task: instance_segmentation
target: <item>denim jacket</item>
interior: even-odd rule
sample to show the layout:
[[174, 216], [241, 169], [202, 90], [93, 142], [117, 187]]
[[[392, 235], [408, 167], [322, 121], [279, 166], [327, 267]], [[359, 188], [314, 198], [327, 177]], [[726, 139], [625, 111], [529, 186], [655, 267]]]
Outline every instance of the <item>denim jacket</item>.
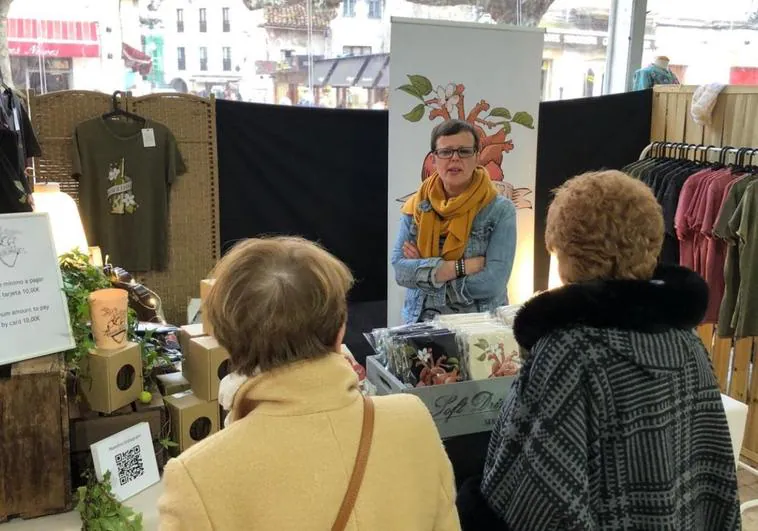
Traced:
[[507, 303], [507, 285], [511, 272], [515, 254], [517, 233], [516, 228], [516, 209], [511, 201], [499, 195], [493, 201], [479, 212], [475, 218], [463, 258], [486, 257], [485, 269], [479, 273], [440, 284], [434, 280], [436, 271], [444, 260], [440, 257], [420, 259], [406, 259], [403, 255], [403, 245], [407, 240], [416, 243], [418, 229], [411, 215], [403, 215], [398, 235], [391, 258], [397, 284], [407, 289], [402, 313], [403, 323], [417, 322], [424, 308], [434, 308], [443, 311], [449, 308], [464, 308], [468, 311], [488, 311]]

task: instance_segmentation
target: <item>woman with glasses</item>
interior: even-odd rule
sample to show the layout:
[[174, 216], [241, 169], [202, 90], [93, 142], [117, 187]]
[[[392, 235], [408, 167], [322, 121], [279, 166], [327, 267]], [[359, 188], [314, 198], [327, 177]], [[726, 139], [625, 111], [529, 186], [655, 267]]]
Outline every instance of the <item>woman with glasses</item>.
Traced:
[[516, 238], [516, 210], [510, 200], [498, 195], [485, 169], [478, 165], [479, 137], [475, 128], [465, 121], [451, 120], [439, 124], [432, 132], [431, 145], [436, 171], [422, 183], [419, 189], [403, 206], [401, 225], [391, 259], [397, 283], [407, 289], [402, 315], [404, 323], [428, 320], [439, 314], [487, 311], [507, 303], [507, 286], [515, 254]]

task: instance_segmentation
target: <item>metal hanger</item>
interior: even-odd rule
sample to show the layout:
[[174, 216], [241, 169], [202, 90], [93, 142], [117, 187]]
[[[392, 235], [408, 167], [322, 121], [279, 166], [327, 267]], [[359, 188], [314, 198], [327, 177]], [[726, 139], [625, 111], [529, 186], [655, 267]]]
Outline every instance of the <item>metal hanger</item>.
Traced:
[[132, 113], [121, 108], [118, 103], [119, 97], [124, 95], [123, 91], [116, 90], [112, 96], [112, 110], [102, 115], [102, 119], [108, 119], [116, 117], [124, 117], [133, 120], [142, 124], [146, 123], [146, 119], [138, 114]]

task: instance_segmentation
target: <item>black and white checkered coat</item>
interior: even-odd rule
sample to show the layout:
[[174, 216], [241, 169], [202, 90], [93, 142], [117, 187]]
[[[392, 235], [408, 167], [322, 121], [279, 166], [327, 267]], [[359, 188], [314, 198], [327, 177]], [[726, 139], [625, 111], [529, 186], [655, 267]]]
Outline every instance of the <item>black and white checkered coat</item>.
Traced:
[[734, 456], [720, 394], [707, 353], [693, 330], [703, 317], [708, 295], [706, 284], [695, 274], [681, 267], [660, 267], [653, 281], [601, 281], [572, 285], [540, 295], [525, 305], [513, 325], [518, 341], [529, 354], [493, 432], [481, 487], [486, 502], [510, 529], [530, 531], [555, 530], [697, 530], [720, 531], [741, 529]]

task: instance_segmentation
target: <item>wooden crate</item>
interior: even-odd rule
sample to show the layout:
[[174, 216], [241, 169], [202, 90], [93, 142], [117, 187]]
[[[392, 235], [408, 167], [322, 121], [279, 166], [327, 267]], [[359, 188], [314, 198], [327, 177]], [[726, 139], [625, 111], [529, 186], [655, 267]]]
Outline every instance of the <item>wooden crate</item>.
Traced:
[[69, 406], [70, 421], [71, 459], [72, 482], [74, 488], [85, 484], [81, 474], [88, 470], [94, 470], [90, 449], [90, 445], [103, 439], [142, 422], [149, 424], [159, 469], [162, 470], [167, 458], [167, 451], [159, 444], [160, 439], [167, 436], [168, 422], [167, 414], [162, 396], [154, 391], [152, 403], [148, 404], [135, 402], [116, 411], [109, 415], [99, 414], [88, 409], [86, 402], [70, 399]]
[[12, 517], [31, 518], [71, 510], [72, 504], [69, 440], [68, 407], [65, 369], [62, 355], [56, 354], [13, 364], [8, 375], [0, 379], [0, 522]]

